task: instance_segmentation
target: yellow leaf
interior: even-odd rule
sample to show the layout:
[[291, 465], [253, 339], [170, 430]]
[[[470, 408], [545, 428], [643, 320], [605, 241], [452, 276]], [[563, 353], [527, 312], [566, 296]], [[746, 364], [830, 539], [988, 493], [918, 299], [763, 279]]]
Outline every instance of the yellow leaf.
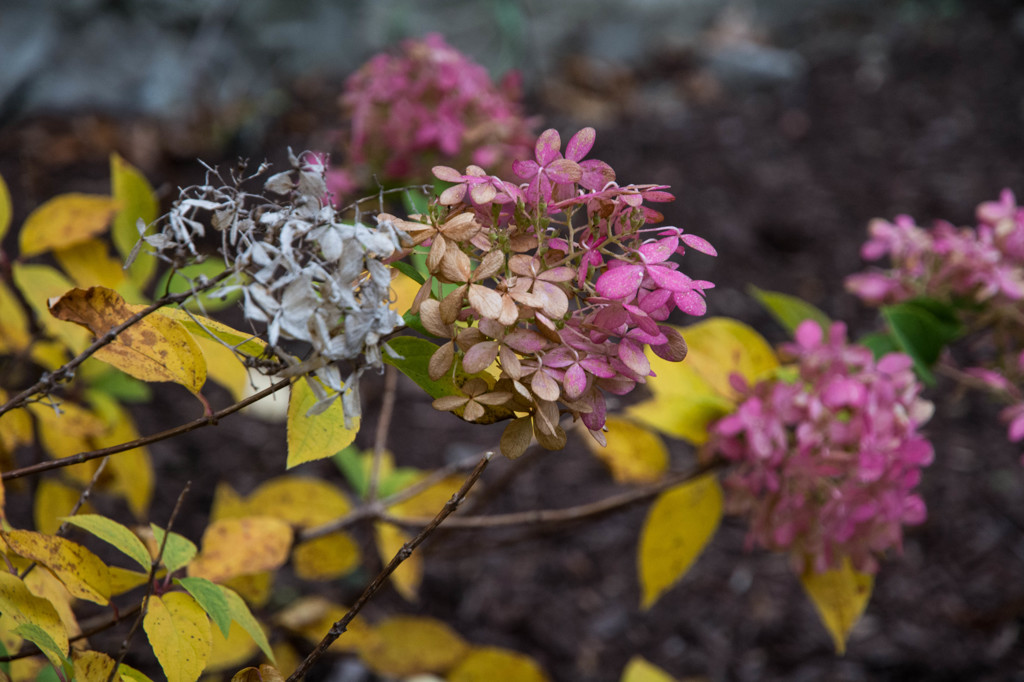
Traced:
[[[349, 609], [318, 596], [308, 596], [296, 600], [275, 615], [275, 622], [282, 627], [304, 637], [311, 642], [319, 642], [332, 626], [336, 622], [343, 618]], [[363, 618], [357, 618], [349, 624], [345, 633], [330, 646], [330, 651], [358, 651], [367, 645], [369, 641], [377, 636]]]
[[28, 319], [22, 306], [12, 291], [4, 282], [0, 280], [0, 353], [14, 354], [27, 348], [31, 340], [28, 325]]
[[89, 345], [90, 339], [87, 331], [75, 325], [66, 324], [50, 315], [48, 305], [49, 299], [61, 296], [75, 286], [68, 278], [54, 268], [44, 265], [31, 265], [15, 262], [12, 266], [12, 275], [16, 285], [34, 312], [37, 320], [46, 335], [59, 339], [76, 355]]
[[638, 554], [638, 569], [642, 593], [641, 607], [646, 610], [669, 588], [685, 575], [717, 529], [722, 515], [723, 494], [717, 479], [712, 475], [705, 475], [695, 480], [672, 488], [661, 494], [652, 505], [641, 531]]
[[241, 575], [222, 582], [225, 587], [229, 587], [243, 597], [245, 601], [256, 607], [262, 607], [267, 604], [272, 592], [274, 573], [270, 571]]
[[74, 596], [102, 605], [108, 604], [110, 593], [110, 583], [108, 569], [104, 562], [83, 546], [60, 537], [50, 536], [30, 531], [12, 530], [2, 535], [10, 549], [20, 556], [37, 562], [46, 568], [63, 583]]
[[451, 668], [465, 656], [469, 649], [465, 641], [445, 623], [431, 618], [410, 616], [396, 616], [379, 623], [374, 629], [375, 635], [360, 650], [360, 656], [369, 668], [379, 675], [400, 677], [429, 672], [442, 673]]
[[[58, 613], [52, 604], [46, 599], [33, 595], [22, 580], [6, 571], [0, 571], [0, 612], [9, 617], [18, 625], [33, 624], [45, 631], [63, 652], [67, 653], [69, 645], [67, 633]], [[44, 652], [59, 670], [61, 660], [50, 652]]]
[[[53, 535], [62, 523], [60, 518], [68, 515], [74, 507], [82, 493], [81, 489], [73, 487], [55, 479], [45, 478], [40, 481], [35, 493], [33, 503], [33, 516], [35, 529], [39, 532], [48, 535]], [[88, 513], [92, 509], [86, 510], [84, 504], [81, 513]]]
[[[18, 446], [33, 443], [32, 422], [28, 412], [25, 408], [19, 408], [0, 415], [0, 457], [5, 457], [13, 453]], [[10, 398], [6, 392], [0, 389], [0, 404], [4, 404]]]
[[147, 583], [149, 578], [148, 573], [126, 569], [116, 566], [108, 566], [110, 581], [111, 596], [117, 596]]
[[433, 518], [459, 489], [463, 481], [462, 477], [454, 476], [448, 476], [406, 500], [393, 505], [389, 510], [396, 516], [404, 518]]
[[[95, 357], [143, 381], [171, 381], [182, 385], [191, 391], [198, 392], [206, 380], [206, 367], [201, 350], [189, 332], [178, 323], [160, 315], [150, 315], [120, 333], [116, 339], [96, 352]], [[63, 295], [50, 306], [51, 315], [84, 326], [98, 338], [133, 316], [133, 310], [116, 291], [100, 287], [92, 287], [86, 290], [75, 289]]]
[[12, 204], [8, 186], [1, 175], [0, 177], [0, 241], [5, 236], [9, 228], [12, 216]]
[[208, 378], [213, 380], [227, 390], [236, 402], [243, 400], [248, 394], [248, 389], [250, 385], [249, 372], [239, 356], [230, 348], [218, 341], [212, 340], [205, 336], [193, 335], [204, 356], [208, 372]]
[[391, 307], [401, 315], [409, 312], [415, 297], [421, 286], [419, 283], [397, 270], [393, 270], [394, 275], [391, 281], [391, 287], [395, 302]]
[[201, 553], [188, 565], [188, 575], [196, 577], [203, 577], [213, 582], [220, 582], [238, 576], [278, 569], [287, 560], [293, 536], [291, 525], [282, 520], [267, 516], [254, 516], [240, 519], [223, 519], [212, 523], [204, 530]]
[[808, 568], [801, 577], [802, 585], [818, 612], [822, 622], [832, 637], [837, 653], [841, 655], [845, 654], [847, 640], [852, 629], [862, 615], [869, 601], [873, 588], [873, 575], [856, 571], [845, 557], [839, 568], [820, 573]]
[[285, 676], [275, 667], [269, 664], [261, 664], [259, 668], [253, 667], [246, 668], [238, 672], [231, 678], [231, 682], [284, 682]]
[[238, 494], [230, 484], [222, 481], [217, 483], [214, 492], [214, 497], [210, 512], [210, 522], [228, 518], [240, 518], [246, 516], [248, 508], [242, 496]]
[[212, 628], [212, 649], [205, 669], [207, 673], [236, 668], [251, 659], [258, 651], [259, 647], [248, 633], [236, 622], [231, 622], [227, 639], [223, 636], [219, 628]]
[[[55, 459], [71, 456], [84, 451], [92, 450], [92, 439], [102, 434], [107, 428], [105, 422], [91, 411], [75, 403], [64, 402], [59, 405], [59, 412], [51, 406], [40, 403], [29, 404], [28, 409], [39, 422], [40, 443], [49, 455]], [[64, 475], [76, 482], [87, 486], [100, 463], [98, 459], [63, 468]]]
[[[117, 663], [104, 653], [93, 651], [72, 651], [72, 659], [74, 674], [73, 679], [77, 682], [105, 682]], [[118, 680], [119, 676], [113, 679]]]
[[332, 456], [353, 442], [358, 431], [360, 421], [358, 417], [353, 419], [353, 429], [345, 428], [345, 418], [340, 399], [334, 401], [326, 411], [316, 415], [306, 414], [318, 400], [306, 380], [297, 380], [292, 385], [288, 411], [287, 434], [288, 455], [286, 467], [290, 469], [300, 464]]
[[[52, 371], [64, 365], [68, 358], [67, 350], [61, 342], [57, 341], [36, 341], [31, 348], [31, 357], [33, 362], [46, 369]], [[84, 339], [87, 334], [84, 329], [76, 328], [74, 330], [82, 333]]]
[[[150, 454], [146, 447], [141, 447], [122, 452], [109, 459], [101, 483], [102, 488], [124, 498], [136, 518], [140, 520], [147, 518], [155, 483]], [[92, 392], [89, 397], [99, 413], [103, 415], [108, 425], [107, 431], [92, 440], [95, 448], [109, 447], [139, 439], [139, 434], [130, 415], [116, 400], [97, 392]]]
[[621, 417], [609, 416], [606, 421], [607, 433], [607, 446], [603, 447], [584, 432], [584, 439], [590, 451], [608, 466], [615, 481], [621, 483], [646, 483], [658, 480], [668, 467], [668, 450], [659, 436], [653, 432]]
[[89, 240], [67, 246], [56, 247], [54, 254], [57, 261], [65, 272], [70, 276], [79, 287], [101, 286], [113, 289], [119, 287], [124, 280], [124, 275], [121, 262], [109, 255], [106, 242], [99, 239], [89, 239]]
[[62, 583], [47, 570], [34, 570], [25, 576], [24, 581], [29, 590], [36, 596], [47, 600], [54, 608], [61, 619], [69, 638], [78, 635], [81, 631], [72, 607], [75, 601], [74, 597]]
[[352, 508], [343, 492], [337, 487], [325, 481], [306, 476], [286, 475], [269, 480], [259, 486], [246, 498], [245, 507], [248, 515], [262, 515], [276, 517], [296, 526], [303, 527], [315, 526], [338, 518], [348, 513]]
[[169, 682], [195, 682], [202, 673], [211, 650], [211, 626], [207, 615], [191, 596], [182, 592], [171, 592], [161, 596], [151, 595], [143, 622], [143, 626], [154, 652]]
[[323, 581], [331, 580], [349, 574], [360, 565], [360, 554], [358, 545], [348, 533], [335, 532], [297, 545], [293, 551], [292, 559], [296, 576], [305, 580]]
[[521, 653], [496, 647], [485, 647], [481, 646], [472, 648], [466, 656], [446, 675], [447, 682], [488, 682], [499, 679], [505, 682], [547, 682], [549, 678], [535, 660]]
[[[156, 220], [158, 211], [158, 202], [150, 185], [144, 176], [134, 167], [114, 152], [110, 159], [110, 172], [113, 197], [120, 202], [120, 209], [115, 216], [111, 232], [111, 238], [116, 248], [124, 259], [130, 254], [140, 237], [136, 224], [140, 218], [144, 224], [148, 225]], [[142, 249], [128, 270], [130, 279], [139, 287], [144, 287], [156, 269], [156, 258]]]
[[650, 663], [640, 656], [635, 656], [627, 663], [619, 682], [675, 682], [673, 677], [672, 677], [656, 666]]
[[25, 221], [20, 232], [20, 254], [25, 258], [57, 248], [63, 248], [89, 239], [105, 232], [114, 214], [119, 209], [119, 202], [112, 197], [77, 193], [68, 193], [52, 198], [34, 210]]
[[212, 319], [178, 308], [163, 308], [157, 313], [163, 316], [179, 322], [197, 338], [202, 337], [213, 340], [218, 339], [241, 352], [254, 357], [260, 356], [266, 347], [265, 342], [249, 333], [243, 332]]
[[[391, 575], [391, 581], [397, 592], [408, 601], [415, 601], [422, 578], [423, 570], [422, 557], [415, 552], [401, 563]], [[379, 522], [374, 524], [376, 544], [380, 558], [385, 565], [393, 558], [412, 537], [396, 525], [384, 522]]]

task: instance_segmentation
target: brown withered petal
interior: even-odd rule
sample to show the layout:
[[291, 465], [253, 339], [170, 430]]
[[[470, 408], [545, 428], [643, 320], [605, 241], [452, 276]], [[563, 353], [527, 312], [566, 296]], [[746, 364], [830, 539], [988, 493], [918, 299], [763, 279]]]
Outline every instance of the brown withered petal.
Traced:
[[470, 400], [466, 404], [463, 417], [466, 421], [476, 421], [483, 417], [486, 411], [485, 411], [484, 407], [474, 400]]
[[428, 270], [431, 274], [436, 274], [439, 270], [441, 262], [447, 251], [447, 241], [442, 235], [435, 235], [434, 239], [431, 245], [427, 258], [426, 263]]
[[442, 192], [438, 200], [440, 204], [447, 206], [452, 206], [461, 203], [466, 193], [466, 184], [459, 184], [448, 188]]
[[474, 398], [475, 401], [484, 405], [496, 406], [505, 404], [512, 399], [512, 394], [507, 392], [499, 391], [494, 391], [480, 395]]
[[455, 242], [461, 242], [469, 239], [482, 229], [482, 225], [478, 222], [472, 213], [461, 213], [448, 220], [438, 228], [443, 235]]
[[535, 429], [546, 434], [553, 434], [558, 427], [559, 415], [558, 406], [554, 401], [540, 400], [536, 401], [536, 410], [534, 414], [534, 419]]
[[536, 428], [536, 419], [534, 433], [539, 444], [546, 449], [552, 451], [558, 451], [565, 447], [567, 441], [567, 437], [565, 431], [560, 426], [556, 426], [553, 433], [548, 434]]
[[513, 379], [520, 379], [522, 376], [522, 367], [518, 357], [508, 346], [501, 345], [499, 352], [499, 357], [503, 372]]
[[513, 252], [521, 253], [534, 250], [539, 244], [538, 238], [532, 234], [523, 234], [514, 236], [510, 240], [510, 247]]
[[542, 308], [545, 314], [552, 319], [561, 319], [568, 311], [569, 302], [567, 297], [563, 290], [556, 285], [537, 279], [534, 283], [534, 293], [540, 297], [543, 301]]
[[444, 322], [441, 310], [441, 304], [434, 299], [428, 299], [423, 301], [420, 307], [420, 320], [426, 330], [433, 335], [443, 338], [450, 338], [452, 334], [453, 330], [450, 322]]
[[431, 276], [428, 276], [417, 292], [409, 311], [415, 314], [419, 314], [423, 302], [429, 298], [431, 292], [433, 279]]
[[454, 323], [462, 309], [468, 285], [464, 284], [451, 292], [440, 302], [440, 313], [441, 319], [444, 323], [449, 324]]
[[441, 411], [451, 411], [459, 408], [468, 403], [470, 399], [466, 396], [443, 396], [431, 402], [434, 409]]
[[498, 354], [499, 344], [495, 341], [484, 341], [473, 346], [466, 352], [463, 358], [463, 367], [465, 371], [473, 374], [483, 371], [493, 363]]
[[483, 379], [477, 378], [472, 378], [465, 382], [461, 389], [465, 395], [473, 397], [486, 393], [489, 389], [488, 384]]
[[515, 459], [522, 455], [529, 446], [532, 440], [532, 419], [529, 415], [511, 421], [506, 427], [500, 439], [500, 448], [503, 455], [510, 459]]
[[502, 296], [495, 291], [483, 285], [475, 284], [470, 284], [468, 294], [469, 303], [478, 314], [482, 317], [491, 319], [495, 319], [499, 318], [502, 312]]
[[516, 274], [529, 277], [533, 277], [537, 271], [539, 263], [534, 257], [523, 254], [517, 254], [510, 257], [508, 263], [510, 271]]
[[469, 256], [458, 248], [453, 246], [447, 249], [439, 264], [439, 273], [450, 282], [469, 282], [472, 275], [472, 263]]
[[498, 273], [505, 264], [504, 254], [499, 250], [495, 249], [484, 255], [473, 274], [473, 281], [478, 282], [491, 277]]
[[607, 447], [607, 437], [603, 431], [597, 431], [593, 430], [585, 429], [602, 447]]
[[458, 346], [463, 352], [467, 351], [475, 345], [482, 342], [491, 340], [483, 334], [483, 332], [477, 327], [467, 327], [459, 331], [456, 340]]
[[560, 390], [557, 382], [545, 372], [538, 370], [532, 375], [530, 384], [532, 391], [537, 397], [544, 401], [554, 401], [558, 399], [560, 394]]
[[668, 339], [668, 343], [658, 346], [651, 346], [651, 348], [657, 356], [671, 362], [679, 362], [685, 359], [688, 352], [688, 347], [683, 337], [674, 328], [663, 325], [658, 328]]
[[509, 295], [503, 295], [501, 311], [497, 319], [502, 324], [506, 326], [512, 325], [518, 320], [519, 314], [519, 309], [514, 300]]
[[535, 322], [541, 335], [556, 344], [560, 344], [561, 340], [556, 327], [549, 319], [539, 312], [534, 315]]
[[454, 360], [454, 343], [449, 341], [438, 348], [431, 356], [428, 362], [428, 375], [433, 381], [437, 381], [447, 373], [451, 367]]

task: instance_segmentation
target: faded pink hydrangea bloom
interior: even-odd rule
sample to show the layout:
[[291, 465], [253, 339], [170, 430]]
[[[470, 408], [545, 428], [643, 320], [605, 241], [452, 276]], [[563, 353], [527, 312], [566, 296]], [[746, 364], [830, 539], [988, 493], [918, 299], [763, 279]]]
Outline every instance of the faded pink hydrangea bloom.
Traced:
[[424, 182], [434, 164], [447, 163], [460, 167], [470, 164], [492, 171], [506, 171], [511, 160], [525, 155], [533, 138], [533, 122], [523, 116], [518, 74], [510, 73], [496, 86], [485, 69], [446, 43], [440, 34], [430, 34], [419, 40], [404, 41], [398, 54], [382, 53], [369, 60], [348, 79], [340, 101], [348, 124], [341, 133], [343, 173], [327, 175], [330, 191], [343, 195], [353, 186], [397, 185]]
[[[675, 227], [648, 226], [663, 217], [643, 203], [673, 200], [663, 185], [617, 185], [613, 168], [601, 161], [587, 158], [597, 133], [586, 127], [570, 138], [563, 154], [561, 136], [552, 129], [539, 135], [531, 159], [513, 164], [520, 184], [469, 166], [464, 174], [446, 165], [433, 168], [434, 176], [452, 184], [415, 223], [381, 215], [409, 234], [413, 243], [426, 250], [427, 279], [414, 306], [428, 332], [446, 340], [430, 360], [430, 376], [436, 380], [459, 369], [476, 373], [495, 363], [498, 377], [486, 408], [467, 412], [465, 395], [434, 401], [437, 409], [458, 410], [472, 420], [512, 418], [502, 442], [502, 451], [515, 457], [528, 445], [532, 434], [542, 446], [556, 450], [565, 444], [562, 414], [579, 420], [602, 442], [606, 411], [605, 394], [625, 395], [652, 374], [647, 349], [672, 362], [684, 359], [686, 343], [666, 321], [675, 309], [696, 316], [705, 313], [704, 293], [714, 284], [685, 275], [671, 258], [690, 249], [715, 256], [715, 249], [705, 240]], [[438, 284], [455, 284], [455, 289], [442, 290]]]
[[833, 323], [826, 339], [819, 324], [807, 320], [796, 330], [796, 342], [782, 347], [782, 354], [793, 357], [794, 365], [772, 378], [747, 387], [738, 376], [733, 380], [743, 396], [735, 411], [714, 423], [706, 453], [732, 462], [724, 481], [729, 511], [750, 517], [749, 543], [790, 553], [801, 569], [808, 566], [819, 572], [836, 567], [844, 556], [860, 571], [876, 572], [878, 555], [889, 549], [902, 549], [902, 526], [920, 524], [927, 517], [924, 502], [914, 491], [920, 479], [921, 469], [931, 463], [934, 449], [918, 430], [931, 417], [932, 405], [923, 399], [908, 356], [894, 352], [876, 361], [867, 348], [847, 343], [845, 324]]

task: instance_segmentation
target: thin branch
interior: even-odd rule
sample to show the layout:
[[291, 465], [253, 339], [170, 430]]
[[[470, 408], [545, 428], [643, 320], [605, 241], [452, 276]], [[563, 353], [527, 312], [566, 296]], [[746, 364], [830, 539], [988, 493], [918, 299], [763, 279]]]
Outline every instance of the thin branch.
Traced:
[[[593, 502], [562, 509], [534, 510], [503, 514], [479, 516], [460, 516], [449, 521], [445, 526], [445, 530], [460, 530], [531, 525], [551, 525], [574, 522], [607, 514], [654, 497], [667, 489], [695, 479], [724, 466], [723, 461], [716, 461], [696, 467], [690, 471], [671, 474], [656, 482]], [[379, 520], [407, 528], [419, 528], [431, 522], [425, 518], [403, 518], [386, 513], [379, 515]]]
[[366, 499], [372, 503], [377, 497], [380, 475], [381, 463], [386, 449], [388, 432], [392, 421], [397, 391], [397, 371], [394, 366], [388, 365], [385, 371], [385, 384], [380, 412], [375, 435], [373, 455], [366, 495]]
[[131, 640], [142, 624], [148, 609], [149, 601], [154, 592], [156, 577], [171, 531], [184, 499], [191, 486], [191, 481], [187, 481], [175, 504], [169, 519], [156, 557], [151, 565], [148, 588], [146, 594], [141, 602], [138, 615], [125, 638], [122, 642], [120, 651], [106, 681], [113, 682], [119, 668], [127, 654]]
[[481, 475], [495, 453], [487, 451], [456, 493], [449, 499], [438, 513], [417, 535], [414, 539], [404, 545], [399, 551], [366, 588], [347, 613], [333, 625], [317, 646], [302, 662], [288, 678], [286, 682], [295, 682], [303, 677], [312, 665], [327, 651], [328, 647], [346, 631], [349, 624], [368, 602], [381, 588], [389, 577], [400, 564], [454, 512]]
[[97, 339], [77, 356], [53, 372], [46, 374], [33, 385], [17, 394], [0, 407], [0, 416], [11, 410], [22, 406], [32, 396], [54, 387], [60, 382], [71, 378], [76, 368], [100, 349], [114, 341], [120, 333], [165, 306], [185, 301], [196, 293], [211, 288], [231, 274], [234, 270], [226, 270], [197, 289], [161, 297], [155, 302], [131, 316], [123, 322], [113, 327]]
[[122, 452], [180, 435], [205, 426], [215, 425], [223, 418], [289, 385], [290, 379], [284, 379], [245, 399], [221, 410], [176, 427], [117, 445], [53, 460], [46, 461], [18, 469], [3, 472], [1, 479], [5, 481], [64, 467]]

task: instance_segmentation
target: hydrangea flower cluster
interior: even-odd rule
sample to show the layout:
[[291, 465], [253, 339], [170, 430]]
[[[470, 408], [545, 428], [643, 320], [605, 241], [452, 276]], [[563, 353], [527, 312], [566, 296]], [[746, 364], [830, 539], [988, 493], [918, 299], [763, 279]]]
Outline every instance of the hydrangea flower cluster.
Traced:
[[997, 201], [982, 202], [976, 209], [977, 228], [958, 228], [940, 221], [931, 231], [918, 227], [910, 216], [900, 216], [892, 223], [877, 219], [869, 225], [870, 239], [862, 247], [862, 257], [873, 262], [889, 255], [892, 268], [855, 274], [846, 279], [846, 288], [869, 304], [891, 304], [923, 295], [958, 305], [961, 315], [973, 331], [986, 334], [995, 350], [989, 367], [970, 368], [966, 371], [1012, 405], [1001, 412], [1001, 419], [1008, 424], [1008, 437], [1013, 442], [1024, 440], [1024, 351], [1024, 313], [1020, 302], [1024, 299], [1024, 207], [1018, 206], [1013, 193], [1005, 188]]
[[846, 556], [859, 571], [877, 571], [877, 553], [902, 546], [902, 526], [922, 523], [927, 514], [923, 500], [914, 492], [923, 468], [932, 462], [933, 447], [918, 431], [932, 414], [932, 404], [919, 396], [921, 388], [913, 373], [909, 356], [894, 352], [875, 361], [868, 348], [847, 343], [845, 324], [833, 323], [827, 338], [819, 324], [807, 320], [796, 329], [796, 342], [782, 347], [781, 354], [792, 356], [795, 365], [783, 369], [779, 375], [749, 387], [736, 375], [733, 384], [743, 397], [736, 410], [713, 424], [707, 453], [734, 463], [724, 479], [729, 510], [750, 517], [749, 541], [770, 549], [790, 552], [802, 571], [806, 566], [821, 571], [837, 567]]
[[[183, 189], [167, 215], [159, 222], [159, 231], [142, 239], [175, 268], [204, 260], [200, 243], [210, 230], [229, 269], [241, 275], [245, 283], [225, 286], [214, 292], [222, 294], [241, 287], [246, 318], [265, 325], [270, 346], [276, 350], [283, 339], [305, 342], [311, 348], [308, 358], [299, 364], [289, 353], [277, 353], [280, 358], [295, 365], [284, 373], [295, 375], [311, 371], [323, 382], [309, 381], [319, 400], [311, 412], [323, 411], [341, 394], [347, 423], [360, 414], [358, 378], [366, 368], [382, 368], [381, 345], [384, 337], [403, 325], [402, 319], [390, 306], [391, 269], [382, 262], [403, 248], [404, 234], [385, 221], [376, 226], [344, 222], [326, 200], [325, 168], [320, 156], [308, 153], [298, 157], [289, 152], [292, 169], [267, 177], [262, 194], [250, 194], [240, 187], [246, 182], [266, 174], [266, 164], [249, 177], [233, 176], [227, 184], [216, 171], [210, 171], [206, 184]], [[353, 361], [346, 377], [341, 372], [339, 361]]]
[[347, 79], [341, 103], [350, 125], [345, 143], [346, 165], [329, 173], [329, 189], [344, 194], [358, 186], [366, 186], [372, 177], [386, 184], [421, 183], [435, 163], [472, 164], [493, 170], [528, 153], [533, 138], [532, 125], [522, 114], [519, 74], [511, 72], [496, 87], [486, 70], [446, 43], [439, 34], [430, 34], [422, 39], [405, 41], [399, 55], [378, 54]]
[[432, 169], [436, 178], [453, 184], [432, 204], [430, 212], [407, 221], [383, 214], [378, 219], [406, 231], [414, 244], [424, 247], [429, 275], [413, 303], [426, 330], [446, 341], [430, 359], [430, 377], [479, 375], [461, 385], [463, 394], [435, 400], [437, 409], [455, 411], [466, 420], [484, 422], [513, 417], [502, 438], [502, 451], [511, 457], [522, 453], [533, 436], [549, 450], [563, 447], [567, 435], [559, 424], [562, 411], [579, 420], [602, 442], [606, 411], [605, 392], [624, 396], [652, 375], [646, 348], [673, 362], [684, 359], [686, 343], [665, 321], [675, 309], [697, 316], [706, 312], [704, 292], [714, 284], [686, 276], [670, 258], [691, 249], [716, 256], [709, 242], [675, 227], [647, 227], [663, 216], [643, 203], [672, 201], [664, 185], [618, 185], [613, 168], [601, 161], [585, 159], [595, 141], [595, 130], [586, 127], [571, 138], [562, 153], [559, 133], [546, 130], [535, 143], [534, 158], [513, 164], [520, 183], [503, 180], [471, 164], [464, 173], [443, 165]]

